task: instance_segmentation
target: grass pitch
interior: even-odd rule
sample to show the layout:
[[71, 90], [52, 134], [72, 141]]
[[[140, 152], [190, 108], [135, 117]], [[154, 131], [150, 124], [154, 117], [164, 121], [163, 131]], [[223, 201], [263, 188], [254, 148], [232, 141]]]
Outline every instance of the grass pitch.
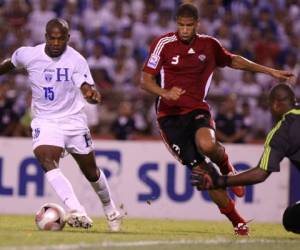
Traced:
[[262, 224], [254, 222], [250, 224], [251, 235], [248, 237], [238, 237], [233, 235], [233, 229], [229, 222], [180, 221], [170, 220], [156, 220], [134, 219], [125, 218], [122, 232], [118, 233], [109, 233], [107, 230], [105, 220], [100, 218], [95, 218], [93, 228], [88, 230], [71, 228], [66, 225], [63, 231], [55, 232], [40, 231], [35, 227], [34, 216], [14, 216], [0, 215], [0, 250], [13, 250], [17, 249], [24, 250], [56, 250], [87, 249], [91, 250], [102, 249], [134, 249], [151, 250], [155, 249], [190, 250], [198, 249], [213, 250], [232, 250], [249, 249], [261, 250], [286, 249], [293, 250], [300, 249], [300, 236], [286, 232], [280, 224]]

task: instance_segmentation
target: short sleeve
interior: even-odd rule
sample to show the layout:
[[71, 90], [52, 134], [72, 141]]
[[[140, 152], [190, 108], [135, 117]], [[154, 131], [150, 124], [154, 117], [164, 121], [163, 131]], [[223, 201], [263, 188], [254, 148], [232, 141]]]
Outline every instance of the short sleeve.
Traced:
[[157, 75], [159, 72], [161, 68], [163, 60], [162, 55], [164, 54], [162, 53], [163, 43], [160, 41], [163, 39], [155, 39], [152, 43], [149, 50], [149, 54], [145, 62], [143, 67], [143, 71], [153, 75]]
[[260, 168], [266, 171], [271, 172], [275, 172], [280, 171], [280, 163], [285, 156], [287, 156], [287, 153], [289, 148], [288, 131], [289, 131], [288, 124], [280, 121], [269, 133], [267, 136], [265, 143], [265, 148], [259, 164]]
[[82, 57], [81, 57], [77, 60], [76, 64], [75, 69], [72, 76], [72, 80], [77, 87], [80, 88], [82, 84], [86, 82], [87, 83], [91, 85], [94, 85], [94, 81], [91, 74], [87, 61]]
[[259, 167], [264, 170], [268, 172], [279, 172], [280, 170], [280, 163], [284, 157], [285, 155], [283, 152], [278, 149], [275, 148], [270, 146], [266, 146], [262, 156], [259, 163]]
[[26, 68], [26, 60], [28, 57], [26, 47], [20, 47], [12, 54], [11, 61], [16, 68]]
[[216, 64], [219, 68], [220, 67], [230, 66], [232, 62], [232, 55], [229, 51], [225, 49], [217, 39], [213, 38], [211, 38], [212, 40], [213, 47], [215, 58]]

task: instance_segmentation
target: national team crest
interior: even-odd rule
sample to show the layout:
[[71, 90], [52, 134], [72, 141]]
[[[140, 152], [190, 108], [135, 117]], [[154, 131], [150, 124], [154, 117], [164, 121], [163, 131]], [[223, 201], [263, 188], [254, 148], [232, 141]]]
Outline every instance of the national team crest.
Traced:
[[48, 83], [49, 82], [52, 80], [52, 75], [50, 74], [45, 74], [45, 79]]
[[53, 74], [55, 73], [55, 70], [47, 69], [45, 69], [43, 73], [44, 74], [44, 78], [47, 82], [51, 82], [53, 78]]
[[200, 54], [199, 57], [198, 57], [201, 62], [204, 62], [206, 59], [206, 55], [202, 54]]

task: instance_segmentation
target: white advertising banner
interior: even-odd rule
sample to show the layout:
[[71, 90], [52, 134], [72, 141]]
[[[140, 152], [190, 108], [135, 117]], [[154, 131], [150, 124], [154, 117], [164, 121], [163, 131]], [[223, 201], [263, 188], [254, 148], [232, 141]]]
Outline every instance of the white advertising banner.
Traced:
[[[220, 214], [216, 206], [210, 200], [206, 192], [199, 192], [192, 187], [189, 182], [189, 172], [172, 157], [165, 147], [162, 142], [150, 142], [146, 141], [126, 142], [99, 140], [94, 140], [97, 165], [102, 168], [108, 177], [110, 186], [114, 197], [117, 202], [127, 213], [129, 217], [152, 218], [184, 219], [219, 220], [225, 220], [224, 216]], [[61, 204], [52, 188], [48, 185], [41, 169], [37, 161], [33, 156], [30, 139], [12, 139], [0, 138], [0, 214], [33, 214], [43, 204], [47, 202], [56, 202]], [[288, 196], [289, 162], [285, 160], [282, 164], [283, 171], [272, 174], [264, 183], [247, 187], [246, 197], [239, 199], [235, 199], [238, 209], [246, 219], [255, 219], [255, 221], [280, 222], [283, 211], [288, 203]], [[99, 200], [92, 190], [91, 186], [81, 173], [73, 158], [69, 155], [60, 161], [60, 167], [72, 184], [79, 199], [91, 216], [103, 216], [101, 205]], [[226, 145], [231, 160], [238, 169], [245, 170], [256, 165], [263, 150], [263, 145]]]

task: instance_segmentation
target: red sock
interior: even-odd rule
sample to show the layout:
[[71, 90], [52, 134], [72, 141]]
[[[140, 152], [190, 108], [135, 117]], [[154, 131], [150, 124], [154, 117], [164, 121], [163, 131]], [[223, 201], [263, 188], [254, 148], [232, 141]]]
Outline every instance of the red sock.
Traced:
[[230, 161], [229, 162], [229, 158], [226, 152], [225, 153], [225, 148], [222, 149], [224, 150], [220, 158], [219, 162], [215, 162], [218, 166], [220, 170], [223, 175], [227, 175], [228, 173], [232, 172], [233, 168], [234, 169]]
[[235, 207], [235, 205], [234, 201], [230, 199], [228, 204], [225, 208], [221, 208], [219, 207], [221, 213], [225, 215], [232, 223], [234, 227], [238, 225], [238, 223], [245, 223], [245, 220], [240, 216]]

